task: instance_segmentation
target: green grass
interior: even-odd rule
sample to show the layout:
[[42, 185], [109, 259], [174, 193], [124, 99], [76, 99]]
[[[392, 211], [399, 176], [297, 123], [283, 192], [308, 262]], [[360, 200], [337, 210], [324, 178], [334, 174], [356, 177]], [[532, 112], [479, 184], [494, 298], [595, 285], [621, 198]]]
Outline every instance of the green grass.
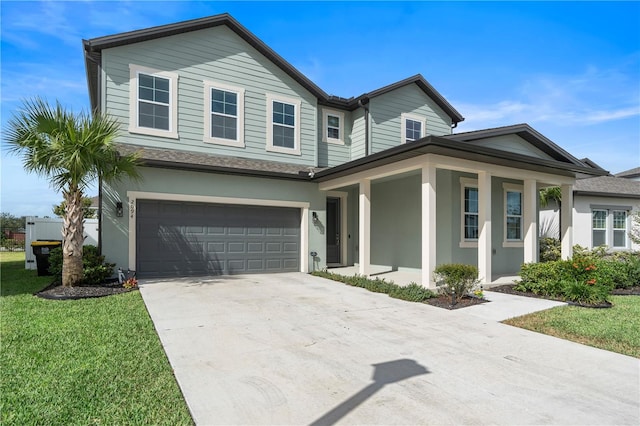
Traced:
[[0, 303], [0, 423], [4, 425], [89, 425], [93, 424], [108, 425], [124, 424], [145, 425], [184, 425], [193, 423], [172, 371], [139, 292], [135, 292], [95, 299], [57, 301], [42, 299], [31, 295], [50, 283], [52, 277], [38, 277], [35, 270], [24, 270], [24, 253], [0, 253], [1, 280]]
[[640, 296], [611, 296], [613, 307], [608, 309], [595, 309], [570, 306], [559, 307], [508, 320], [504, 323], [511, 325], [599, 348], [635, 357], [640, 359]]

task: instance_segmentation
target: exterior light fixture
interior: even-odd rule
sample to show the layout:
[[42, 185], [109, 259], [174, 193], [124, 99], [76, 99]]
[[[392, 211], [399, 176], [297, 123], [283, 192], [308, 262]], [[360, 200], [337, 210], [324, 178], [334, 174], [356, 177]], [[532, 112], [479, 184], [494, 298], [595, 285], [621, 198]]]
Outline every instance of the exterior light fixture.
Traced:
[[116, 202], [116, 216], [119, 217], [123, 217], [123, 203], [121, 202]]

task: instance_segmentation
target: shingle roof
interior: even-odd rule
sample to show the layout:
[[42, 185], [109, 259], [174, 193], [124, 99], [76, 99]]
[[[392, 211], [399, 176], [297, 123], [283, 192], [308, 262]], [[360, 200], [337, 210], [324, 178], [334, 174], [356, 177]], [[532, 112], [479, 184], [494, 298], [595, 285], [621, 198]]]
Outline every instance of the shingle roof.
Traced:
[[352, 110], [358, 108], [358, 101], [377, 96], [408, 84], [415, 84], [422, 90], [456, 123], [463, 121], [464, 117], [434, 88], [427, 81], [423, 76], [419, 74], [370, 92], [361, 95], [357, 97], [345, 98], [329, 95], [282, 57], [227, 13], [149, 28], [100, 37], [87, 40], [83, 40], [85, 57], [85, 62], [91, 105], [94, 110], [99, 106], [99, 83], [100, 73], [98, 72], [101, 61], [102, 50], [115, 47], [218, 26], [225, 25], [280, 68], [311, 93], [316, 96], [321, 104]]
[[640, 177], [640, 167], [637, 167], [615, 174], [616, 177], [623, 178], [631, 178]]
[[323, 169], [304, 165], [226, 156], [222, 156], [168, 149], [152, 148], [127, 144], [118, 144], [117, 149], [122, 154], [130, 154], [138, 151], [143, 164], [149, 166], [195, 170], [207, 170], [222, 173], [238, 174], [267, 177], [310, 180], [309, 171], [317, 172]]
[[594, 195], [614, 197], [640, 198], [640, 182], [611, 176], [602, 176], [598, 177], [577, 180], [574, 186], [574, 193], [580, 195]]

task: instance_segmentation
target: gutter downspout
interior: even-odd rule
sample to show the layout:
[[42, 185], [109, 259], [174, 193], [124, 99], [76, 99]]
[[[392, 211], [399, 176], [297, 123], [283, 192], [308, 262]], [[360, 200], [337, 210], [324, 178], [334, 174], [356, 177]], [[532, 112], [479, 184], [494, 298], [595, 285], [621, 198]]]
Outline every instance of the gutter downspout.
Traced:
[[365, 113], [364, 117], [365, 121], [365, 156], [369, 156], [369, 106], [368, 108], [369, 100], [368, 96], [358, 100], [358, 106], [362, 107]]

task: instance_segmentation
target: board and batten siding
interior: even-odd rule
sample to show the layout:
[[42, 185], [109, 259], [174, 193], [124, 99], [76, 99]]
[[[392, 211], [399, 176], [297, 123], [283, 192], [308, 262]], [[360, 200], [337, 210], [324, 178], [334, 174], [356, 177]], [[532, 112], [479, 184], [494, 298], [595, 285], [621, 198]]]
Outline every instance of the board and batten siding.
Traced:
[[503, 135], [470, 142], [469, 143], [481, 146], [498, 149], [504, 151], [520, 154], [542, 159], [553, 159], [553, 158], [520, 137], [516, 135]]
[[451, 134], [451, 118], [430, 98], [415, 84], [409, 84], [384, 94], [372, 98], [370, 102], [371, 124], [371, 154], [402, 144], [404, 138], [401, 137], [401, 114], [406, 113], [426, 117], [426, 130], [422, 136], [430, 135], [439, 136]]
[[[103, 50], [103, 71], [107, 111], [123, 122], [121, 142], [167, 149], [177, 149], [211, 154], [296, 163], [308, 166], [315, 165], [317, 153], [317, 99], [281, 69], [225, 26], [211, 28]], [[166, 138], [129, 133], [129, 68], [130, 64], [178, 74], [178, 139]], [[204, 81], [226, 84], [245, 89], [244, 103], [245, 147], [235, 147], [203, 142], [204, 130]], [[297, 155], [266, 151], [266, 133], [268, 120], [266, 116], [266, 94], [301, 99], [300, 132], [301, 155]]]

